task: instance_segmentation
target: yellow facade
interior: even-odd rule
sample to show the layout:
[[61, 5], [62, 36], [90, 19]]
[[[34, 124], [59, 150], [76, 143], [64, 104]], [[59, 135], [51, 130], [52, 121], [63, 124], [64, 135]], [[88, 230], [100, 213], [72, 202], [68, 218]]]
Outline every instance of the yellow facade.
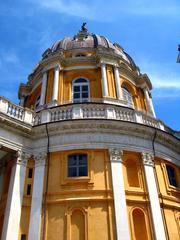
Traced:
[[[54, 44], [52, 48], [44, 56], [38, 66], [30, 76], [28, 84], [20, 87], [19, 95], [21, 99], [21, 107], [8, 105], [7, 119], [2, 123], [7, 124], [2, 133], [2, 140], [7, 138], [8, 146], [1, 145], [4, 152], [11, 150], [6, 157], [1, 157], [1, 161], [5, 163], [5, 167], [2, 172], [3, 180], [0, 202], [0, 236], [12, 236], [11, 230], [18, 233], [16, 239], [21, 240], [128, 240], [160, 240], [160, 235], [157, 229], [155, 211], [161, 227], [162, 239], [176, 240], [180, 239], [180, 175], [179, 140], [168, 127], [156, 118], [150, 93], [152, 87], [148, 75], [142, 74], [131, 58], [126, 54], [120, 46], [108, 42], [106, 38], [90, 34], [83, 29], [71, 39], [66, 38]], [[25, 173], [24, 182], [18, 174], [16, 176], [23, 187], [23, 191], [17, 190], [22, 199], [15, 194], [13, 182], [12, 169], [17, 165]], [[10, 226], [4, 220], [7, 215], [18, 220]], [[17, 215], [12, 203], [10, 198], [19, 200]], [[13, 156], [22, 149], [22, 156]], [[157, 197], [156, 202], [152, 202], [152, 196]], [[149, 192], [150, 188], [154, 190], [153, 194]], [[13, 240], [9, 237], [1, 240]], [[15, 164], [12, 159], [18, 159]]]

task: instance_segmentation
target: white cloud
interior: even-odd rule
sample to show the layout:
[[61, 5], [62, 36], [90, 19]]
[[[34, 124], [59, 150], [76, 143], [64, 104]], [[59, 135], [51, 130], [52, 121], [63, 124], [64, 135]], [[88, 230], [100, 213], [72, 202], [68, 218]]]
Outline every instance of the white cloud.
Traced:
[[71, 1], [73, 0], [68, 1], [58, 0], [30, 0], [28, 1], [34, 4], [35, 4], [41, 8], [42, 8], [53, 11], [59, 13], [63, 13], [69, 15], [86, 18], [87, 19], [91, 19], [89, 20], [95, 19], [94, 13], [96, 12], [94, 11], [93, 10], [93, 5], [89, 4], [85, 4], [84, 2], [76, 1]]
[[63, 13], [68, 15], [85, 18], [86, 19], [99, 21], [104, 22], [110, 21], [118, 18], [119, 14], [125, 14], [145, 16], [156, 16], [160, 17], [161, 16], [168, 17], [166, 16], [176, 17], [180, 18], [180, 5], [178, 1], [173, 0], [151, 0], [153, 1], [145, 0], [128, 0], [124, 2], [117, 0], [113, 0], [108, 3], [101, 0], [97, 1], [93, 0], [89, 1], [75, 0], [27, 0], [30, 2], [41, 8], [45, 9], [59, 13]]

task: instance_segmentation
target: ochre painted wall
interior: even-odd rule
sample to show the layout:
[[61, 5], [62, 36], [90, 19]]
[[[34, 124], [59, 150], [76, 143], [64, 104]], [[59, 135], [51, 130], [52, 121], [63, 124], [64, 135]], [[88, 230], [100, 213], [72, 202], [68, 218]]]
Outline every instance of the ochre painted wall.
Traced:
[[49, 103], [52, 101], [53, 86], [54, 78], [54, 69], [52, 69], [48, 71], [47, 87], [46, 90], [46, 101], [44, 102]]
[[41, 92], [41, 85], [42, 84], [38, 85], [38, 87], [30, 94], [25, 102], [25, 107], [32, 108], [34, 108], [35, 103], [37, 98], [40, 96]]

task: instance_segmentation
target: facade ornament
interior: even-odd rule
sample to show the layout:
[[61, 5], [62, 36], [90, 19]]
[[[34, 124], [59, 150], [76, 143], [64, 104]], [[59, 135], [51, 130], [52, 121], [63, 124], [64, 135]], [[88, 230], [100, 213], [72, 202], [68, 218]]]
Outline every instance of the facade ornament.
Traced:
[[154, 160], [153, 162], [154, 159], [153, 154], [144, 152], [143, 151], [142, 156], [143, 164], [146, 165], [150, 166], [154, 166]]
[[47, 153], [45, 153], [41, 152], [43, 153], [38, 153], [34, 155], [35, 164], [36, 168], [37, 166], [41, 166], [45, 165], [46, 161]]
[[110, 150], [109, 148], [110, 161], [113, 162], [122, 162], [123, 160], [122, 161], [123, 151], [121, 149], [111, 148]]
[[32, 155], [24, 151], [20, 150], [18, 150], [15, 155], [16, 161], [17, 164], [26, 166], [27, 164], [27, 162], [31, 156]]

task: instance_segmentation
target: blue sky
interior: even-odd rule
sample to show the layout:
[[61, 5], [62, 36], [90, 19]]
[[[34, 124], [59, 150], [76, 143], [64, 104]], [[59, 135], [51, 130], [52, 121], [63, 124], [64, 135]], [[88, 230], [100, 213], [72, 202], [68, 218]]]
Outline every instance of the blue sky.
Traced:
[[180, 0], [125, 0], [127, 1], [115, 0], [107, 1], [99, 0], [21, 0], [8, 0], [0, 2], [0, 66], [1, 82], [0, 95], [4, 96], [14, 102], [18, 103], [17, 95], [19, 84], [27, 81], [27, 77], [41, 58], [42, 53], [57, 40], [67, 36], [73, 36], [80, 28], [82, 22], [87, 22], [88, 31], [106, 36], [113, 42], [119, 43], [132, 57], [140, 68], [142, 73], [147, 73], [151, 80], [154, 88], [152, 92], [155, 109], [158, 117], [173, 129], [180, 130], [180, 64], [176, 63], [178, 53], [177, 46], [180, 42]]

